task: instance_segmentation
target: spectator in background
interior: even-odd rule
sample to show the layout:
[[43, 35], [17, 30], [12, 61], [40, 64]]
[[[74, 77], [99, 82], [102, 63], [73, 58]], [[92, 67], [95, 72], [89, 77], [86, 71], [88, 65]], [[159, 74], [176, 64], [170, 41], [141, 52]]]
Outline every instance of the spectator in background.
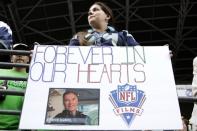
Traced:
[[[21, 110], [22, 108], [23, 102], [23, 98], [22, 96], [4, 95], [0, 94], [0, 109], [5, 110]], [[17, 130], [18, 128], [20, 117], [21, 116], [13, 115], [4, 115], [0, 114], [0, 130]], [[27, 78], [28, 76], [28, 74], [25, 67], [14, 67], [11, 69], [0, 69], [0, 76], [15, 77], [22, 77]], [[0, 80], [1, 89], [5, 89], [16, 90], [20, 91], [21, 90], [25, 90], [26, 88], [27, 82], [25, 81], [4, 80], [3, 80]], [[29, 56], [19, 55], [12, 55], [11, 58], [11, 62], [16, 63], [23, 63], [25, 64], [29, 62]], [[13, 50], [28, 50], [29, 52], [29, 48], [26, 44], [20, 43], [13, 45]]]
[[[193, 60], [193, 76], [192, 87], [193, 89], [192, 88], [193, 96], [193, 97], [197, 97], [197, 58], [196, 56]], [[192, 131], [197, 131], [197, 103], [194, 103], [194, 106], [192, 114], [190, 121], [190, 122], [192, 125]]]
[[[12, 43], [13, 43], [12, 36], [12, 31], [9, 26], [5, 23], [1, 21], [0, 22], [0, 49], [11, 49]], [[8, 55], [0, 55], [0, 62], [8, 62], [10, 58], [9, 57]]]
[[129, 31], [124, 30], [119, 32], [114, 29], [111, 25], [113, 24], [113, 15], [112, 11], [108, 6], [101, 2], [95, 2], [90, 8], [88, 14], [88, 20], [89, 24], [91, 27], [91, 29], [84, 31], [78, 32], [70, 41], [69, 45], [74, 46], [87, 45], [106, 46], [134, 46], [138, 45], [138, 44], [132, 35], [127, 32]]

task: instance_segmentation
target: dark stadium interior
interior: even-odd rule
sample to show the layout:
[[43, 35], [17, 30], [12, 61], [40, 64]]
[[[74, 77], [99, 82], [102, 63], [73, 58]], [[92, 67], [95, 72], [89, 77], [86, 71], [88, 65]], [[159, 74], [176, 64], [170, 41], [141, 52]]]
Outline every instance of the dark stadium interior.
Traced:
[[[157, 0], [101, 0], [112, 8], [116, 22], [114, 24], [118, 30], [128, 30], [142, 46], [160, 46], [168, 44], [173, 53], [172, 62], [176, 84], [191, 84], [192, 80], [192, 62], [194, 57], [197, 56], [197, 0], [165, 0], [161, 1]], [[94, 0], [0, 0], [0, 20], [4, 21], [10, 25], [14, 33], [14, 42], [22, 42], [31, 45], [36, 42], [47, 45], [51, 44], [60, 45], [66, 45], [73, 34], [78, 31], [89, 28], [87, 20], [87, 13], [90, 5], [96, 1]]]

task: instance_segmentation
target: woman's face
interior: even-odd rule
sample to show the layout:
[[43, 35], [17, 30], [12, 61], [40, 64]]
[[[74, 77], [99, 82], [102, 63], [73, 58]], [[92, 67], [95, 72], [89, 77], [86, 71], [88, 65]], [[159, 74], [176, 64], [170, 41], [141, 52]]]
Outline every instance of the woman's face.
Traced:
[[95, 4], [91, 6], [88, 13], [88, 19], [89, 25], [91, 25], [93, 27], [97, 26], [102, 23], [104, 23], [102, 22], [108, 23], [108, 21], [110, 18], [110, 16], [109, 16], [103, 11], [99, 5]]

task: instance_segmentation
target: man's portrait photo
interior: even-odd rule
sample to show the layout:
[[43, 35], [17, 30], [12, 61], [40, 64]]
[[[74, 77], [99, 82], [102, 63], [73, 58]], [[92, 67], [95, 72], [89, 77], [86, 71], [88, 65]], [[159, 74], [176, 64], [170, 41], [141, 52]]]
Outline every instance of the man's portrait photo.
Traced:
[[99, 89], [94, 89], [64, 88], [50, 88], [49, 91], [48, 101], [47, 106], [45, 123], [48, 124], [53, 124], [72, 125], [98, 125], [99, 123], [99, 103], [100, 93]]

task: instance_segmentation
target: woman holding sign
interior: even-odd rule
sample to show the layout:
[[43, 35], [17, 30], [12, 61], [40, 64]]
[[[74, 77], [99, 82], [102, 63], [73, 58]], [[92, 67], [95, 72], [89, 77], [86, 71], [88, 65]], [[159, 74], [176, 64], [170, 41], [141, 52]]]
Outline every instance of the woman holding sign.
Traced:
[[86, 31], [82, 32], [78, 32], [70, 41], [69, 45], [81, 46], [86, 45], [106, 46], [134, 46], [139, 45], [136, 41], [131, 34], [128, 33], [128, 31], [124, 30], [120, 32], [116, 31], [112, 26], [108, 26], [113, 23], [113, 15], [112, 11], [108, 6], [101, 2], [95, 2], [90, 8], [88, 14], [88, 20], [89, 24], [92, 28]]

